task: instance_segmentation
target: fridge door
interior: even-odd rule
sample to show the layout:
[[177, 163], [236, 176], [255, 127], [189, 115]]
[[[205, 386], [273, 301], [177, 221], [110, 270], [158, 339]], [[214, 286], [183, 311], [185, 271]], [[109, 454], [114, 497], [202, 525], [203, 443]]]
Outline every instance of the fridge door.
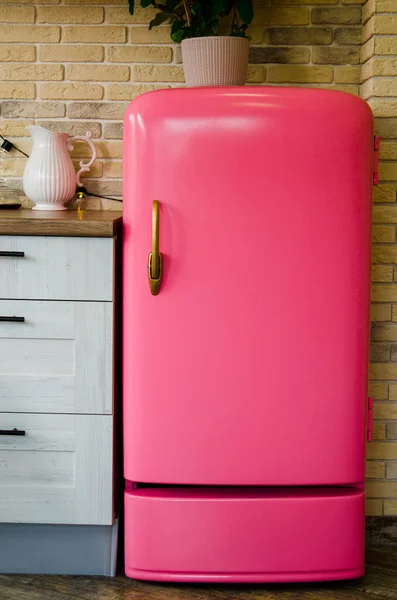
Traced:
[[[126, 114], [124, 136], [124, 392], [125, 478], [132, 481], [169, 484], [288, 485], [350, 484], [364, 480], [364, 474], [369, 297], [373, 129], [371, 109], [361, 100], [346, 93], [309, 89], [245, 87], [165, 90], [143, 95], [132, 102]], [[146, 264], [152, 245], [152, 201], [158, 200], [160, 227], [159, 247], [163, 260], [163, 277], [158, 295], [151, 295]]]

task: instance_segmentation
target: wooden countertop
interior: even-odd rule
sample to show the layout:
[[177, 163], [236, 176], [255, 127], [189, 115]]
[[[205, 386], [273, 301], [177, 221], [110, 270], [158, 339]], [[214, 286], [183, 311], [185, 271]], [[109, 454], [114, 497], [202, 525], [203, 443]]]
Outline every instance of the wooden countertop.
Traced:
[[114, 211], [96, 211], [92, 210], [82, 211], [36, 211], [25, 209], [0, 209], [0, 235], [59, 236], [94, 237], [113, 237], [122, 231], [122, 212]]

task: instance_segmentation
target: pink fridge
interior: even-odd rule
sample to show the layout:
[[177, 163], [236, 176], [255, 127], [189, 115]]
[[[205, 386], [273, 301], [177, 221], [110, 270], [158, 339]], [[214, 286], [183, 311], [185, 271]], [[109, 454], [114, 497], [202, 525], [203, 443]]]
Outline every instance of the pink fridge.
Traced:
[[370, 426], [367, 380], [370, 275], [371, 191], [377, 165], [371, 111], [365, 102], [347, 93], [326, 90], [267, 87], [224, 87], [160, 90], [140, 96], [129, 105], [124, 121], [124, 315], [123, 319], [125, 526], [125, 569], [128, 576], [139, 579], [169, 581], [266, 582], [346, 579], [362, 576], [364, 567], [364, 500], [365, 448]]

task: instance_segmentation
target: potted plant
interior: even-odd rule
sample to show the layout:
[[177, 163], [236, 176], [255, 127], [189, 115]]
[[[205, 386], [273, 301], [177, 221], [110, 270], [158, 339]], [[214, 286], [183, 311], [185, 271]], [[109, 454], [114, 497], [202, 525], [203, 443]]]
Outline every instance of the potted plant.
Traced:
[[[164, 0], [160, 3], [155, 0], [140, 0], [141, 7], [153, 7], [159, 11], [149, 24], [149, 29], [167, 23], [171, 24], [171, 39], [176, 43], [182, 42], [182, 58], [187, 86], [214, 85], [244, 85], [246, 78], [248, 62], [248, 50], [249, 42], [246, 31], [253, 18], [253, 0]], [[219, 35], [223, 21], [228, 27], [228, 35]], [[133, 14], [135, 0], [129, 0], [130, 13]]]

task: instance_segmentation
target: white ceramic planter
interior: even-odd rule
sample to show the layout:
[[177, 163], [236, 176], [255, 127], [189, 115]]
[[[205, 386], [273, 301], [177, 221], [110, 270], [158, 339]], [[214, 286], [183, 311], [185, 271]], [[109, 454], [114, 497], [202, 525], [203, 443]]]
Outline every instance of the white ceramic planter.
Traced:
[[226, 36], [212, 36], [208, 37], [190, 38], [182, 41], [182, 57], [186, 83], [188, 87], [203, 86], [244, 85], [246, 81], [248, 62], [249, 42], [246, 38]]

